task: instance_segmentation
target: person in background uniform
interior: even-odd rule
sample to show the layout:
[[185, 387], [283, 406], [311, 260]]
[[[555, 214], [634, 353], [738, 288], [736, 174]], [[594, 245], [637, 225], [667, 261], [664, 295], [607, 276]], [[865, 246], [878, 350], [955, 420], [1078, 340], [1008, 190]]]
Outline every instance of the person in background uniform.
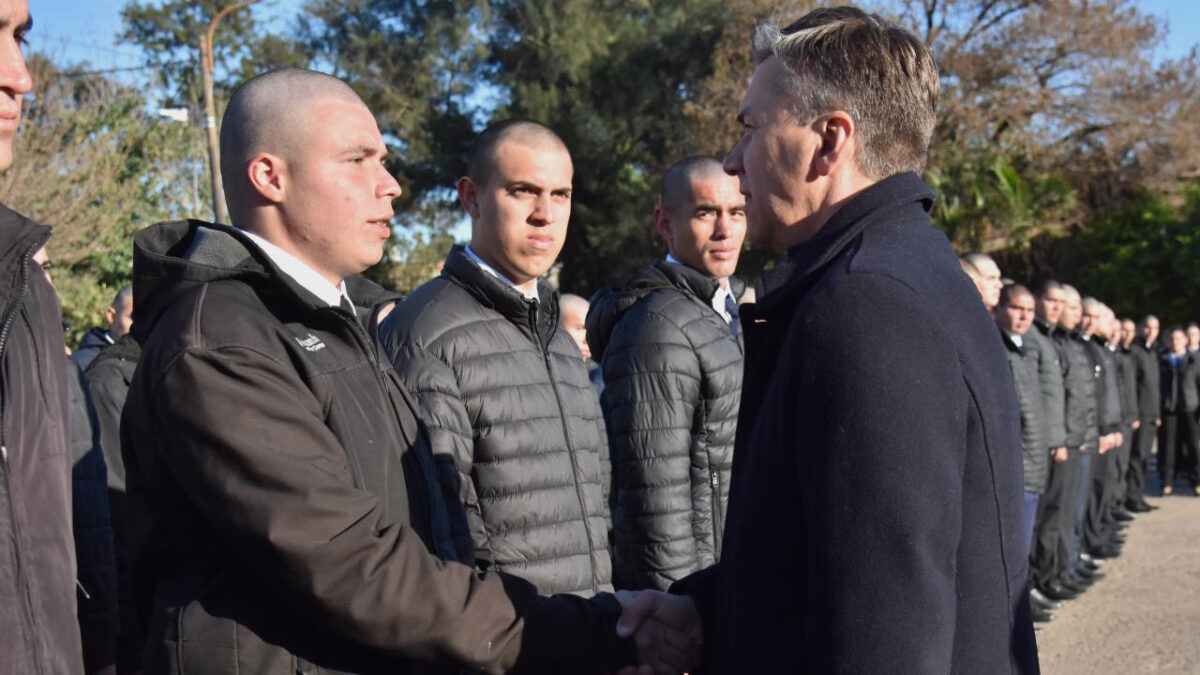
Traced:
[[1166, 496], [1173, 493], [1174, 481], [1179, 464], [1188, 467], [1186, 475], [1192, 489], [1200, 496], [1200, 478], [1193, 462], [1189, 464], [1186, 460], [1197, 455], [1197, 433], [1195, 413], [1200, 407], [1200, 360], [1188, 351], [1187, 333], [1184, 328], [1177, 326], [1168, 329], [1166, 344], [1170, 350], [1160, 358], [1160, 371], [1162, 418], [1158, 449], [1159, 468], [1163, 482], [1162, 494]]
[[1108, 512], [1108, 507], [1112, 494], [1110, 481], [1111, 467], [1117, 460], [1118, 449], [1123, 442], [1121, 428], [1123, 419], [1120, 385], [1115, 356], [1109, 346], [1109, 309], [1096, 298], [1087, 298], [1082, 301], [1084, 314], [1081, 326], [1088, 355], [1097, 374], [1096, 398], [1097, 402], [1097, 422], [1100, 436], [1097, 452], [1092, 459], [1089, 476], [1081, 488], [1086, 492], [1083, 527], [1082, 550], [1092, 555], [1116, 557], [1123, 542], [1123, 536], [1119, 534]]
[[693, 156], [676, 163], [663, 176], [660, 203], [655, 212], [656, 229], [666, 243], [667, 256], [635, 273], [622, 289], [598, 295], [588, 321], [589, 342], [596, 346], [607, 386], [602, 398], [612, 451], [615, 495], [614, 550], [615, 575], [622, 587], [667, 589], [674, 582], [719, 560], [742, 383], [743, 354], [735, 272], [745, 234], [745, 202], [736, 179], [724, 173], [717, 159]]
[[977, 271], [978, 275], [977, 286], [980, 290], [985, 307], [989, 312], [993, 312], [999, 301], [1000, 292], [1004, 284], [998, 266], [992, 258], [985, 253], [975, 252], [964, 255], [964, 260], [971, 264]]
[[1130, 468], [1127, 475], [1126, 508], [1135, 513], [1147, 512], [1157, 509], [1145, 500], [1145, 473], [1162, 420], [1160, 381], [1160, 369], [1157, 340], [1160, 328], [1159, 319], [1153, 315], [1147, 315], [1141, 320], [1132, 348], [1136, 361], [1137, 397], [1140, 424], [1134, 435], [1134, 440], [1131, 452]]
[[[1050, 459], [1045, 438], [1047, 429], [1047, 407], [1042, 388], [1039, 354], [1028, 338], [1035, 313], [1035, 301], [1032, 293], [1023, 285], [1011, 284], [1002, 289], [998, 303], [993, 313], [1007, 352], [1020, 410], [1022, 437], [1024, 488], [1025, 545], [1028, 550], [1032, 544], [1039, 499], [1045, 487]], [[1051, 622], [1055, 616], [1046, 608], [1034, 607], [1034, 621]]]
[[124, 335], [129, 332], [132, 321], [132, 286], [126, 285], [119, 290], [105, 313], [108, 329], [96, 327], [86, 332], [79, 346], [71, 355], [71, 359], [82, 373], [86, 371], [90, 363], [105, 348], [112, 345]]

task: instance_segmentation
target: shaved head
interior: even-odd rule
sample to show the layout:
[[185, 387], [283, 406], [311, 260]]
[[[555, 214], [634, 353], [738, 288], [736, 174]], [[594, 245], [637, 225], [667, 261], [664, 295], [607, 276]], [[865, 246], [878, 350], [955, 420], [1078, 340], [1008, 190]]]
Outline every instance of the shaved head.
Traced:
[[524, 119], [514, 119], [500, 122], [490, 126], [478, 135], [471, 145], [469, 152], [467, 174], [476, 185], [486, 186], [494, 173], [498, 160], [497, 154], [501, 146], [506, 143], [513, 143], [536, 150], [561, 151], [570, 154], [566, 145], [558, 135], [548, 127], [536, 121]]
[[231, 218], [237, 222], [250, 202], [252, 191], [246, 173], [249, 163], [257, 156], [267, 152], [288, 161], [295, 161], [309, 145], [310, 134], [320, 132], [313, 124], [313, 116], [305, 114], [307, 108], [317, 102], [336, 100], [363, 105], [360, 97], [345, 83], [335, 77], [307, 69], [287, 68], [261, 74], [246, 81], [235, 90], [224, 113], [220, 135], [221, 173]]
[[693, 197], [693, 182], [699, 179], [722, 179], [727, 177], [720, 161], [710, 157], [694, 156], [682, 160], [670, 167], [664, 174], [662, 181], [661, 202], [664, 209], [674, 211], [683, 206], [689, 205]]

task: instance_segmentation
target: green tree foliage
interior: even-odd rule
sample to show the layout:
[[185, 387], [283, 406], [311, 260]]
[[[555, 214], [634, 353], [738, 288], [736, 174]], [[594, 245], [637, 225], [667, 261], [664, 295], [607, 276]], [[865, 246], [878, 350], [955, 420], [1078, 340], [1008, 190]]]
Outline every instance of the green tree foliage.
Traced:
[[62, 299], [64, 319], [71, 325], [68, 343], [73, 345], [83, 331], [101, 322], [104, 310], [120, 287], [129, 281], [132, 270], [130, 239], [137, 230], [153, 222], [203, 213], [207, 197], [200, 132], [188, 126], [152, 118], [146, 114], [146, 101], [139, 92], [97, 75], [81, 75], [81, 68], [62, 71], [45, 59], [33, 54], [28, 61], [35, 84], [34, 96], [15, 142], [15, 159], [12, 168], [0, 175], [0, 202], [55, 228], [48, 250], [55, 267], [54, 279]]

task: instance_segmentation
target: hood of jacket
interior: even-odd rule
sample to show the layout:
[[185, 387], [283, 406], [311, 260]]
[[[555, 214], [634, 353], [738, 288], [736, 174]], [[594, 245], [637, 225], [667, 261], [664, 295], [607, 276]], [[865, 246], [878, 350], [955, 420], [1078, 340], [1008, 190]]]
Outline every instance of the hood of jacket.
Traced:
[[[183, 296], [202, 285], [223, 280], [243, 280], [278, 301], [316, 310], [325, 304], [285, 274], [242, 232], [233, 227], [193, 220], [160, 223], [142, 230], [134, 237], [134, 308], [132, 333], [137, 341], [144, 342], [164, 313]], [[363, 278], [353, 277], [346, 280], [347, 291], [356, 307], [372, 309], [372, 313], [384, 304], [402, 299], [400, 294], [388, 291]]]

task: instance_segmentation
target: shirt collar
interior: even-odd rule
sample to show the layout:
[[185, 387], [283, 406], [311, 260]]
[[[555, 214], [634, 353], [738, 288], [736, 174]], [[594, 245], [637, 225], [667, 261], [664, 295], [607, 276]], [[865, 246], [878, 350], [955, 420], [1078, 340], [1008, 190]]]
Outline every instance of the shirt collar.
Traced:
[[[728, 279], [723, 284], [718, 278], [717, 289], [711, 300], [711, 305], [714, 310], [723, 317], [726, 323], [732, 322], [732, 317], [726, 307], [726, 299], [732, 297], [729, 288]], [[665, 259], [668, 264], [686, 265], [668, 253]]]
[[1022, 347], [1023, 343], [1022, 336], [1014, 333], [1010, 333], [1009, 336], [1013, 343], [1018, 347]]
[[336, 286], [332, 284], [312, 268], [298, 258], [260, 236], [254, 233], [239, 227], [237, 229], [253, 241], [282, 272], [329, 306], [339, 306], [343, 297], [347, 299], [349, 306], [353, 309], [353, 303], [349, 298], [344, 280]]
[[489, 274], [500, 280], [521, 294], [529, 300], [538, 301], [539, 297], [536, 284], [528, 291], [519, 287], [517, 284], [502, 274], [482, 259], [468, 245], [464, 247], [465, 254], [482, 269]]

